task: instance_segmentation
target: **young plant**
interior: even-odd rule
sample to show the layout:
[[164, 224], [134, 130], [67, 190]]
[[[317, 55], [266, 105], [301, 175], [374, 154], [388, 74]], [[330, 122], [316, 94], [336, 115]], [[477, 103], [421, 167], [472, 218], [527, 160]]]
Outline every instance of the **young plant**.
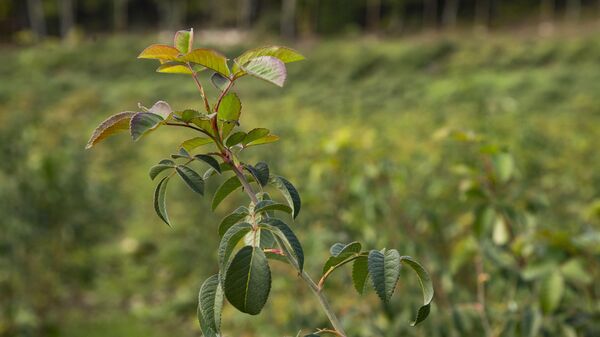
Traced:
[[[247, 194], [250, 204], [240, 206], [222, 220], [218, 229], [221, 240], [218, 250], [219, 273], [208, 278], [201, 287], [199, 294], [198, 317], [203, 334], [208, 337], [221, 335], [221, 312], [225, 299], [241, 312], [253, 315], [259, 314], [265, 305], [270, 294], [271, 282], [270, 260], [280, 260], [289, 264], [314, 294], [331, 323], [331, 327], [316, 330], [310, 336], [329, 334], [347, 336], [342, 325], [330, 305], [323, 291], [325, 283], [330, 275], [344, 265], [352, 263], [352, 277], [355, 289], [362, 295], [369, 283], [384, 302], [390, 301], [400, 275], [401, 265], [408, 266], [416, 272], [423, 292], [423, 304], [418, 311], [413, 325], [420, 323], [428, 316], [433, 295], [432, 283], [426, 270], [412, 257], [402, 256], [396, 249], [364, 250], [359, 242], [337, 243], [332, 246], [320, 279], [316, 282], [305, 270], [303, 248], [292, 227], [278, 216], [282, 213], [288, 213], [292, 222], [300, 214], [301, 198], [293, 184], [285, 178], [272, 172], [265, 161], [252, 165], [243, 161], [241, 156], [246, 149], [278, 141], [279, 137], [264, 128], [254, 128], [248, 131], [239, 130], [242, 105], [238, 96], [233, 90], [236, 82], [247, 75], [261, 79], [281, 87], [286, 79], [286, 63], [304, 60], [303, 56], [290, 48], [275, 46], [253, 49], [243, 53], [231, 62], [217, 51], [205, 48], [193, 49], [193, 30], [176, 32], [173, 46], [154, 44], [142, 51], [138, 58], [160, 60], [158, 72], [190, 75], [199, 90], [205, 112], [193, 109], [173, 110], [165, 101], [158, 101], [150, 109], [140, 105], [139, 110], [122, 112], [108, 118], [95, 129], [88, 143], [87, 148], [118, 132], [129, 131], [134, 142], [160, 127], [188, 128], [198, 132], [198, 136], [184, 141], [176, 153], [151, 168], [149, 174], [153, 180], [161, 176], [154, 194], [154, 207], [157, 214], [167, 225], [171, 226], [165, 203], [168, 182], [177, 175], [191, 190], [203, 196], [205, 192], [205, 181], [217, 175], [228, 176], [222, 185], [215, 191], [212, 201], [213, 211], [229, 195], [241, 189]], [[220, 91], [213, 106], [210, 102], [198, 76], [200, 72], [210, 72], [210, 81]], [[188, 165], [194, 161], [206, 164], [207, 169], [202, 175]], [[284, 202], [273, 200], [266, 190], [270, 187], [280, 192]], [[210, 144], [214, 149], [200, 154], [199, 150]]]

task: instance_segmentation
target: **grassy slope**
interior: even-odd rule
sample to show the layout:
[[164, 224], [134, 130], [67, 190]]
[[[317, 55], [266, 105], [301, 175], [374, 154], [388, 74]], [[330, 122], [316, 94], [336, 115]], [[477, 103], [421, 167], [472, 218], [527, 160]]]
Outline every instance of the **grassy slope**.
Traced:
[[[244, 106], [243, 124], [249, 129], [259, 123], [284, 137], [274, 150], [259, 149], [250, 157], [270, 160], [274, 169], [289, 176], [302, 190], [305, 204], [301, 222], [312, 229], [300, 233], [316, 241], [308, 247], [309, 255], [321, 258], [335, 231], [364, 237], [371, 245], [404, 242], [396, 216], [401, 213], [408, 223], [422, 222], [425, 211], [445, 212], [444, 207], [427, 204], [432, 200], [443, 201], [435, 190], [448, 187], [449, 170], [462, 149], [445, 145], [433, 137], [441, 128], [464, 128], [482, 132], [514, 151], [524, 186], [544, 192], [545, 202], [552, 206], [541, 218], [551, 226], [577, 226], [588, 221], [585, 212], [600, 190], [600, 154], [597, 150], [600, 142], [600, 38], [591, 35], [579, 37], [538, 38], [480, 37], [377, 41], [332, 41], [303, 48], [310, 61], [290, 65], [289, 84], [283, 90], [248, 80], [239, 87]], [[0, 130], [4, 130], [2, 162], [15, 150], [6, 142], [21, 144], [25, 165], [36, 168], [36, 160], [50, 153], [70, 167], [86, 161], [98, 166], [88, 169], [94, 187], [113, 180], [116, 166], [123, 177], [112, 192], [114, 197], [128, 206], [119, 221], [124, 231], [112, 233], [117, 238], [96, 250], [94, 257], [116, 260], [128, 254], [127, 238], [161, 251], [147, 260], [119, 261], [118, 269], [108, 269], [88, 290], [86, 300], [102, 308], [115, 308], [126, 297], [128, 313], [168, 321], [171, 316], [185, 317], [181, 331], [193, 331], [193, 299], [199, 279], [211, 273], [216, 237], [210, 228], [218, 221], [206, 216], [206, 204], [193, 211], [204, 229], [197, 229], [198, 222], [184, 217], [183, 200], [193, 197], [178, 185], [169, 206], [178, 229], [169, 232], [158, 223], [149, 206], [152, 188], [143, 171], [167, 153], [184, 137], [169, 138], [164, 131], [140, 143], [142, 150], [133, 150], [125, 136], [108, 142], [90, 154], [82, 151], [91, 129], [109, 114], [165, 98], [178, 109], [198, 105], [193, 84], [187, 79], [153, 73], [151, 62], [135, 61], [135, 55], [150, 39], [129, 37], [96, 40], [71, 47], [52, 45], [23, 49], [8, 49], [0, 54]], [[290, 322], [292, 327], [308, 324], [294, 315], [311, 313], [311, 301], [303, 302], [290, 311], [287, 299], [270, 299], [271, 306], [259, 320], [269, 336], [277, 331], [269, 322]], [[370, 204], [366, 195], [396, 196], [385, 207], [393, 209], [389, 213]], [[249, 319], [226, 312], [234, 329], [248, 329]], [[379, 176], [384, 171], [391, 183], [381, 186], [362, 176]], [[372, 230], [365, 229], [364, 221], [377, 221], [377, 230], [385, 234], [377, 239]], [[158, 314], [152, 303], [167, 307], [168, 315]], [[126, 165], [115, 166], [115, 162], [126, 156], [134, 156]], [[423, 242], [406, 246], [414, 252], [423, 251]], [[5, 191], [5, 197], [17, 198], [17, 187]], [[206, 240], [208, 249], [198, 249], [195, 240]], [[208, 263], [190, 266], [189, 260], [207, 259]], [[286, 283], [274, 284], [274, 292], [287, 289]], [[25, 124], [28, 132], [6, 131]], [[353, 299], [343, 299], [340, 306], [349, 307]], [[220, 210], [220, 215], [235, 204], [229, 203]], [[143, 295], [135, 296], [143, 288]]]

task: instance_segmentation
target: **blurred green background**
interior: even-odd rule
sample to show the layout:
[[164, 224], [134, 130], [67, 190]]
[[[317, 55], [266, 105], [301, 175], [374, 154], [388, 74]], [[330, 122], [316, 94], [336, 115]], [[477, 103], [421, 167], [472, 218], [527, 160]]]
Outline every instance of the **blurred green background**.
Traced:
[[[388, 0], [342, 1], [292, 0], [198, 1], [2, 0], [0, 10], [0, 336], [200, 336], [195, 316], [199, 285], [217, 270], [218, 222], [244, 199], [242, 194], [227, 200], [213, 215], [208, 198], [200, 199], [181, 183], [170, 186], [168, 206], [174, 228], [170, 229], [155, 216], [152, 206], [153, 185], [146, 171], [191, 135], [165, 128], [133, 144], [126, 135], [115, 137], [86, 152], [83, 148], [94, 127], [109, 115], [166, 99], [176, 110], [201, 106], [194, 83], [186, 76], [157, 74], [154, 63], [134, 59], [149, 43], [168, 43], [174, 29], [196, 28], [196, 47], [215, 47], [233, 58], [247, 48], [268, 44], [289, 44], [304, 53], [309, 60], [288, 65], [288, 82], [283, 90], [253, 79], [243, 79], [237, 89], [243, 103], [242, 128], [266, 127], [283, 138], [277, 143], [249, 150], [243, 159], [252, 163], [263, 160], [294, 183], [303, 197], [303, 209], [294, 226], [306, 250], [308, 271], [317, 278], [332, 243], [359, 240], [368, 248], [389, 247], [419, 258], [432, 274], [437, 292], [429, 319], [415, 329], [409, 325], [422, 294], [411, 272], [403, 271], [395, 298], [384, 307], [372, 292], [362, 298], [353, 293], [349, 270], [333, 275], [326, 289], [351, 336], [600, 336], [600, 30], [597, 1], [398, 1]], [[226, 307], [223, 320], [224, 336], [291, 336], [329, 325], [311, 294], [288, 267], [275, 263], [272, 294], [261, 316], [251, 317]], [[206, 189], [213, 192], [219, 182], [211, 181]]]

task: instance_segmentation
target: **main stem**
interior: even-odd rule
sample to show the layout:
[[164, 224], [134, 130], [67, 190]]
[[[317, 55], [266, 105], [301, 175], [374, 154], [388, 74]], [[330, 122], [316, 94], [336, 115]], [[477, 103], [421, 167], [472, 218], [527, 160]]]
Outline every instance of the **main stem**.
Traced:
[[[333, 327], [338, 334], [343, 337], [346, 337], [346, 334], [341, 323], [335, 314], [329, 303], [329, 302], [316, 283], [304, 269], [300, 270], [297, 260], [293, 256], [287, 255], [287, 257], [290, 262], [298, 271], [300, 276], [305, 282], [313, 293], [317, 298], [321, 306]], [[258, 200], [251, 186], [240, 169], [240, 168], [232, 164], [233, 170], [240, 181], [246, 192], [254, 204], [258, 203]]]
[[[342, 337], [346, 337], [343, 327], [330, 305], [329, 302], [316, 283], [304, 269], [300, 270], [297, 260], [292, 255], [286, 255], [289, 261], [299, 273], [300, 276], [305, 282], [313, 293], [317, 298], [336, 333]], [[221, 153], [224, 158], [228, 158], [233, 170], [254, 205], [258, 204], [258, 199], [255, 192], [243, 173], [243, 169], [237, 165], [233, 158], [234, 154], [230, 150], [223, 146], [219, 146]], [[197, 78], [195, 73], [188, 62], [188, 66], [192, 72], [193, 77], [198, 87], [203, 99], [208, 112], [210, 113], [210, 107], [203, 90], [202, 86]], [[218, 98], [214, 112], [218, 112], [221, 101], [233, 85], [234, 81], [230, 79], [230, 81], [225, 89], [221, 93]], [[215, 128], [217, 143], [223, 142], [217, 128]], [[216, 116], [214, 116], [212, 121], [216, 122]]]

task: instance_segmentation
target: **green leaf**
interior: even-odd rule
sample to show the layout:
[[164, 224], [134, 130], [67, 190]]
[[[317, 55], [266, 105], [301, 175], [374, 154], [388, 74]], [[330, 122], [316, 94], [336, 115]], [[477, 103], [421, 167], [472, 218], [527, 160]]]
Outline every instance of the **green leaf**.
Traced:
[[185, 148], [180, 148], [177, 154], [173, 154], [172, 153], [171, 158], [176, 159], [192, 159], [190, 155]]
[[176, 113], [176, 117], [180, 120], [186, 123], [190, 123], [194, 118], [201, 117], [202, 115], [199, 111], [192, 109], [185, 109], [187, 110], [180, 111]]
[[268, 56], [262, 56], [253, 59], [244, 65], [240, 65], [240, 68], [247, 73], [251, 75], [281, 87], [283, 86], [287, 76], [287, 73], [285, 65], [282, 61], [274, 57]]
[[150, 178], [153, 180], [162, 172], [166, 170], [174, 168], [175, 166], [173, 162], [166, 164], [164, 164], [160, 163], [151, 167], [149, 173]]
[[178, 58], [175, 60], [182, 62], [189, 62], [201, 65], [207, 68], [215, 71], [226, 77], [229, 77], [230, 73], [229, 69], [227, 65], [227, 60], [225, 56], [214, 50], [210, 49], [205, 49], [196, 49], [190, 52], [185, 55]]
[[223, 91], [226, 89], [230, 82], [230, 80], [226, 77], [216, 72], [212, 74], [211, 78], [211, 82], [215, 88], [216, 88], [221, 91]]
[[561, 301], [564, 291], [565, 286], [563, 277], [559, 270], [555, 270], [555, 271], [542, 280], [540, 287], [539, 299], [542, 310], [545, 314], [549, 314], [555, 311], [558, 307]]
[[242, 186], [237, 176], [233, 176], [227, 180], [219, 187], [215, 193], [212, 203], [212, 210], [214, 211], [221, 202], [230, 194], [238, 188]]
[[156, 187], [154, 194], [154, 208], [159, 217], [168, 225], [171, 226], [168, 215], [166, 209], [166, 194], [167, 184], [169, 180], [170, 176], [165, 176], [159, 183]]
[[156, 129], [164, 120], [162, 117], [156, 114], [147, 112], [138, 112], [131, 118], [130, 127], [130, 133], [134, 141], [136, 141], [143, 136], [149, 132]]
[[250, 246], [244, 246], [236, 255], [228, 267], [225, 278], [224, 289], [227, 300], [235, 307], [242, 312], [254, 315], [259, 314], [267, 301], [271, 286], [271, 274], [267, 259], [262, 249]]
[[244, 165], [244, 168], [251, 173], [257, 183], [264, 187], [268, 184], [270, 174], [268, 165], [264, 162], [259, 162], [255, 165], [257, 166], [247, 165], [249, 164]]
[[275, 142], [279, 140], [279, 136], [274, 135], [270, 134], [247, 144], [243, 147], [248, 147], [252, 146], [261, 145], [267, 144]]
[[330, 249], [330, 254], [335, 257], [342, 255], [345, 253], [358, 253], [362, 250], [362, 246], [359, 242], [355, 241], [347, 244], [339, 243], [335, 243]]
[[189, 152], [200, 146], [212, 143], [212, 139], [203, 137], [194, 137], [183, 142], [180, 146], [180, 148], [182, 148]]
[[241, 131], [240, 131], [233, 133], [226, 141], [226, 145], [229, 147], [231, 147], [243, 141], [246, 135], [246, 133]]
[[203, 196], [204, 190], [204, 181], [200, 175], [192, 169], [184, 165], [181, 165], [176, 167], [177, 172], [182, 179], [188, 186], [193, 191]]
[[138, 56], [138, 58], [143, 59], [156, 59], [170, 61], [174, 61], [179, 57], [179, 52], [176, 48], [166, 45], [154, 44], [144, 49]]
[[561, 275], [562, 274], [566, 280], [578, 284], [589, 284], [593, 282], [593, 278], [590, 274], [585, 267], [586, 264], [584, 260], [579, 258], [572, 258], [560, 266]]
[[219, 126], [222, 132], [223, 137], [227, 137], [232, 130], [237, 124], [240, 117], [242, 107], [241, 102], [238, 96], [235, 93], [231, 92], [224, 96], [221, 102], [218, 107], [217, 115], [219, 120]]
[[513, 158], [510, 153], [502, 152], [497, 154], [492, 157], [492, 163], [494, 167], [497, 179], [501, 182], [504, 183], [508, 182], [513, 175], [514, 169], [514, 162]]
[[[206, 180], [212, 176], [213, 175], [217, 173], [216, 170], [214, 170], [211, 166], [203, 175], [203, 179]], [[221, 163], [220, 166], [221, 173], [225, 172], [226, 171], [230, 171], [233, 169], [232, 168], [231, 164], [227, 163]]]
[[252, 225], [246, 222], [241, 222], [243, 223], [238, 223], [230, 227], [225, 233], [221, 239], [218, 250], [219, 262], [222, 269], [229, 262], [229, 258], [235, 247], [240, 241], [243, 237], [253, 229]]
[[241, 102], [236, 93], [230, 92], [224, 96], [219, 106], [218, 113], [218, 118], [220, 119], [229, 121], [234, 120], [238, 120], [240, 115], [242, 106], [241, 107]]
[[220, 174], [221, 170], [219, 162], [211, 156], [203, 154], [199, 154], [194, 156], [195, 159], [198, 160], [202, 161], [206, 163], [211, 166], [214, 170]]
[[232, 213], [223, 218], [220, 223], [218, 229], [219, 237], [223, 237], [223, 236], [229, 228], [243, 219], [250, 213], [247, 208], [243, 206], [240, 206]]
[[271, 249], [275, 246], [276, 240], [274, 235], [273, 232], [267, 230], [261, 229], [260, 228], [258, 232], [259, 236], [259, 247], [265, 249]]
[[219, 334], [220, 332], [221, 315], [224, 299], [224, 295], [218, 275], [213, 275], [203, 283], [200, 289], [198, 297], [198, 312], [200, 325], [204, 335], [209, 337], [211, 332], [214, 334]]
[[301, 204], [301, 199], [299, 194], [295, 187], [286, 179], [280, 176], [274, 176], [270, 179], [269, 183], [278, 189], [282, 194], [289, 204], [293, 211], [293, 217], [296, 218], [300, 212]]
[[181, 30], [177, 32], [176, 33], [174, 39], [174, 45], [181, 54], [185, 54], [192, 50], [193, 38], [193, 29], [188, 30]]
[[292, 209], [288, 206], [284, 204], [278, 203], [274, 201], [270, 200], [262, 200], [257, 203], [254, 209], [254, 213], [257, 214], [264, 212], [275, 211], [282, 211], [287, 213], [290, 214], [292, 213]]
[[330, 251], [333, 255], [325, 262], [323, 269], [323, 273], [325, 273], [331, 268], [336, 268], [350, 261], [349, 258], [359, 255], [361, 250], [362, 246], [359, 242], [353, 242], [346, 245], [342, 244], [335, 244], [331, 247]]
[[184, 64], [180, 62], [170, 61], [171, 62], [166, 62], [161, 64], [156, 70], [156, 72], [162, 73], [175, 74], [188, 74], [186, 75], [192, 74], [192, 72], [187, 65]]
[[357, 292], [362, 295], [364, 292], [367, 282], [369, 272], [368, 271], [368, 258], [365, 256], [361, 256], [354, 260], [352, 271], [352, 276], [353, 284]]
[[421, 287], [423, 294], [423, 305], [418, 310], [417, 315], [414, 322], [411, 323], [412, 326], [415, 326], [424, 320], [425, 320], [429, 313], [431, 301], [433, 300], [434, 292], [433, 285], [431, 279], [429, 275], [422, 265], [420, 264], [410, 256], [403, 256], [399, 259], [402, 263], [412, 268], [416, 273], [418, 277]]
[[299, 61], [306, 59], [301, 54], [294, 50], [290, 48], [277, 46], [268, 46], [249, 50], [245, 52], [234, 60], [233, 71], [236, 77], [244, 76], [244, 72], [240, 69], [239, 65], [244, 65], [253, 59], [263, 56], [270, 56], [275, 57], [284, 63], [287, 63]]
[[368, 257], [368, 269], [375, 290], [383, 302], [388, 303], [394, 291], [399, 278], [400, 266], [400, 254], [394, 249], [388, 250], [384, 249], [380, 251], [371, 250]]
[[192, 118], [190, 122], [197, 126], [201, 129], [205, 131], [207, 133], [214, 136], [214, 132], [212, 128], [212, 123], [210, 118], [205, 114], [204, 114], [197, 117]]
[[252, 142], [262, 138], [268, 135], [270, 131], [268, 129], [264, 128], [255, 128], [248, 132], [244, 139], [242, 143], [243, 143], [244, 146]]
[[298, 262], [298, 266], [301, 272], [303, 269], [304, 259], [304, 255], [302, 247], [300, 242], [294, 233], [289, 226], [279, 219], [271, 218], [263, 219], [260, 224], [266, 226], [265, 228], [273, 232], [277, 236], [284, 241], [287, 245], [294, 253], [296, 257]]
[[114, 134], [124, 131], [128, 130], [130, 125], [131, 118], [137, 113], [134, 112], [126, 111], [114, 115], [103, 121], [93, 132], [85, 148], [88, 149], [95, 145], [99, 142]]

